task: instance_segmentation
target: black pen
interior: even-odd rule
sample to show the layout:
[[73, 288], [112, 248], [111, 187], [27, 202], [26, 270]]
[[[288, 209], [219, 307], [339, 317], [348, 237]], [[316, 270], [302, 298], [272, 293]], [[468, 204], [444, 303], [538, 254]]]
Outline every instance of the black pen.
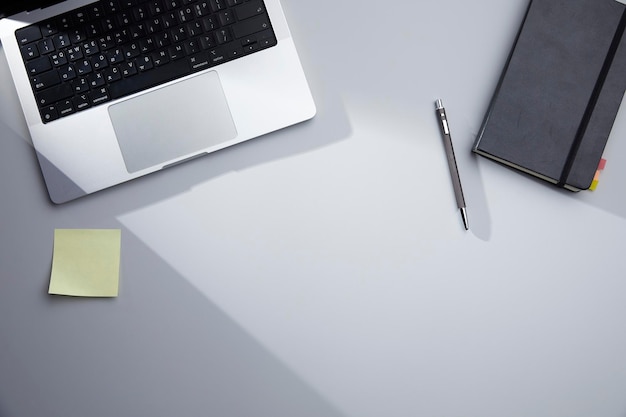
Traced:
[[457, 205], [460, 210], [464, 226], [466, 230], [469, 230], [468, 221], [465, 202], [457, 166], [451, 139], [450, 131], [444, 107], [441, 99], [436, 100], [436, 112], [440, 122], [449, 169], [452, 181], [457, 204]]

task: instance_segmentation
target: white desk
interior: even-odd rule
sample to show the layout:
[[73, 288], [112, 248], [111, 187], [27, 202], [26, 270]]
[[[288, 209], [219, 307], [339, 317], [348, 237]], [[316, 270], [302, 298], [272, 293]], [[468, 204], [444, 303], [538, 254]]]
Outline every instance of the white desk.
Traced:
[[[526, 6], [526, 0], [410, 2], [283, 0], [319, 112], [312, 121], [59, 207], [49, 203], [2, 55], [0, 65], [0, 417], [220, 416], [324, 417], [626, 417], [626, 229], [625, 156], [626, 114], [617, 121], [606, 156], [609, 161], [597, 191], [574, 194], [558, 190], [473, 155], [469, 152]], [[116, 299], [79, 299], [47, 296], [54, 228], [122, 228], [121, 294]], [[434, 99], [445, 100], [470, 217], [471, 232], [464, 232], [455, 203], [434, 108]]]

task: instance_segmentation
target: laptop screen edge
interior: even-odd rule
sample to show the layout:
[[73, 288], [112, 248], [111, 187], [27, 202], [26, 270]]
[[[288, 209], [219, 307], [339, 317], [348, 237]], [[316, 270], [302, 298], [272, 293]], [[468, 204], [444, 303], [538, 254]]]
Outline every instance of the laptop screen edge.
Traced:
[[26, 11], [31, 11], [37, 9], [44, 8], [61, 2], [65, 0], [26, 0], [22, 1], [8, 1], [0, 3], [0, 19], [6, 18], [13, 15]]

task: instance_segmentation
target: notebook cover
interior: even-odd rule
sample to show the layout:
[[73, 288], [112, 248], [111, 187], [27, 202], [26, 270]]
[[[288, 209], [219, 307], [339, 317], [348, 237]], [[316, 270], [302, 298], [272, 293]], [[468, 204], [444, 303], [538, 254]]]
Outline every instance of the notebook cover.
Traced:
[[626, 6], [613, 0], [531, 0], [525, 17], [473, 149], [477, 153], [572, 190], [588, 189], [591, 184], [626, 88], [626, 41], [621, 42], [620, 27]]

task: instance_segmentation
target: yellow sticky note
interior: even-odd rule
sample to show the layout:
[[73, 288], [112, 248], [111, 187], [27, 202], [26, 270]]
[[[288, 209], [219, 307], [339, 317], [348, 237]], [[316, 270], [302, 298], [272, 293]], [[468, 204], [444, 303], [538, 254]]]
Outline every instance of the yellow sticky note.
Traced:
[[116, 297], [118, 293], [121, 241], [121, 229], [55, 229], [52, 269], [48, 294], [90, 297]]

